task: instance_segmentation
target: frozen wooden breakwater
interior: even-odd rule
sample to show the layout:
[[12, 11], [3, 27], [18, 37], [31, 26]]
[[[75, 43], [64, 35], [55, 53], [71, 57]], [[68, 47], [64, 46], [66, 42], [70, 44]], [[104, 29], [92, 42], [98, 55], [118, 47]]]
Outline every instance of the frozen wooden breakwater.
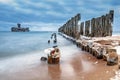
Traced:
[[78, 25], [78, 21], [79, 22], [81, 18], [80, 14], [78, 14], [73, 17], [69, 20], [62, 26], [58, 29], [58, 30], [62, 36], [63, 36], [69, 40], [70, 40], [76, 44], [77, 46], [81, 48], [81, 50], [89, 52], [89, 53], [99, 59], [103, 59], [103, 60], [107, 61], [107, 65], [113, 65], [118, 64], [118, 59], [119, 61], [117, 51], [115, 47], [120, 45], [120, 36], [112, 36], [113, 30], [113, 26], [112, 26], [114, 19], [114, 10], [110, 10], [109, 13], [106, 14], [96, 18], [92, 18], [91, 20], [88, 20], [84, 22], [80, 22], [80, 25]]

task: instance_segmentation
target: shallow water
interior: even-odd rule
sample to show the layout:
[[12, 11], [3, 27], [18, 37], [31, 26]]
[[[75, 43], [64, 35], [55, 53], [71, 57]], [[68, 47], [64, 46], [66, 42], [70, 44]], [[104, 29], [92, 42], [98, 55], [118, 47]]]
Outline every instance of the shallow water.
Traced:
[[[44, 49], [51, 47], [57, 44], [60, 49], [61, 53], [65, 53], [60, 56], [64, 59], [68, 59], [66, 58], [71, 57], [72, 54], [79, 50], [80, 49], [77, 49], [75, 45], [74, 45], [69, 41], [68, 41], [61, 36], [60, 35], [56, 35], [58, 36], [57, 38], [58, 42], [55, 44], [52, 42], [49, 44], [48, 45], [47, 40], [49, 40], [51, 36], [51, 34], [54, 32], [37, 32], [23, 33], [5, 32], [1, 32], [0, 36], [2, 37], [0, 41], [0, 68], [0, 72], [12, 72], [23, 69], [35, 66], [39, 64], [40, 62], [40, 57], [45, 56], [43, 57], [47, 57], [47, 55], [44, 51]], [[50, 40], [52, 41], [52, 39]]]
[[4, 57], [8, 57], [18, 55], [22, 55], [35, 51], [40, 51], [45, 48], [51, 46], [47, 44], [46, 44], [48, 39], [50, 38], [51, 32], [29, 32], [31, 33], [25, 32], [26, 33], [18, 32], [19, 33], [15, 32], [0, 32], [0, 58]]
[[[58, 41], [57, 44], [54, 44], [52, 41], [49, 45], [47, 42], [48, 39], [50, 39], [50, 36], [52, 32], [43, 33], [43, 35], [41, 32], [33, 33], [16, 33], [14, 36], [14, 33], [9, 32], [1, 35], [4, 35], [1, 41], [0, 50], [0, 55], [2, 54], [1, 52], [8, 55], [0, 56], [0, 80], [84, 80], [86, 78], [85, 80], [89, 80], [91, 79], [90, 77], [88, 78], [83, 76], [90, 76], [85, 74], [88, 73], [92, 74], [91, 73], [92, 70], [97, 69], [97, 68], [94, 68], [95, 66], [100, 67], [95, 64], [96, 60], [94, 61], [92, 59], [91, 54], [86, 53], [79, 48], [76, 47], [76, 45], [72, 44], [73, 43], [63, 38], [62, 36], [58, 35], [57, 36]], [[45, 54], [43, 50], [49, 47], [53, 47], [51, 46], [56, 45], [60, 48], [61, 53], [61, 57], [60, 64], [55, 65], [51, 65], [47, 64], [47, 62], [40, 61], [40, 58], [43, 56], [47, 56], [46, 52]], [[13, 49], [10, 48], [12, 44], [13, 48]], [[91, 57], [91, 60], [88, 60], [89, 57]], [[5, 51], [6, 47], [8, 49]], [[13, 44], [13, 43], [17, 43], [18, 44]], [[22, 52], [21, 49], [24, 49]], [[94, 74], [93, 76], [91, 75], [93, 78]], [[11, 38], [10, 36], [11, 34]], [[9, 40], [8, 38], [9, 36]], [[4, 44], [5, 42], [5, 46]], [[10, 53], [10, 57], [9, 55]], [[96, 80], [95, 78], [94, 80]]]

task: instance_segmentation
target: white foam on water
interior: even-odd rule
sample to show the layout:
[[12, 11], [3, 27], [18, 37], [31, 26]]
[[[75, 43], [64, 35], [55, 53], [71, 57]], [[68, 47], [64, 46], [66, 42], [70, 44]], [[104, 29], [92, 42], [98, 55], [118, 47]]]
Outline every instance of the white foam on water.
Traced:
[[32, 53], [18, 56], [10, 57], [6, 59], [0, 60], [0, 72], [4, 73], [2, 72], [8, 72], [9, 73], [18, 71], [23, 70], [27, 68], [29, 68], [35, 66], [40, 63], [40, 59], [43, 54], [44, 56], [44, 52], [42, 55], [42, 52], [30, 52]]
[[[20, 38], [19, 37], [17, 41], [20, 43], [17, 44], [17, 43], [13, 45], [12, 43], [15, 41], [10, 40], [10, 42], [7, 42], [7, 44], [3, 46], [1, 46], [1, 50], [4, 46], [4, 48], [8, 46], [9, 47], [9, 46], [13, 49], [17, 51], [13, 51], [16, 53], [20, 51], [21, 53], [21, 55], [18, 55], [5, 58], [1, 59], [0, 60], [0, 73], [5, 72], [9, 72], [9, 73], [18, 71], [23, 70], [27, 68], [33, 67], [40, 64], [41, 63], [40, 58], [43, 56], [47, 57], [47, 55], [48, 54], [44, 53], [44, 50], [46, 48], [48, 48], [48, 46], [45, 46], [48, 45], [47, 42], [47, 40], [43, 40], [45, 41], [43, 42], [47, 44], [45, 45], [44, 46], [43, 44], [44, 48], [43, 50], [42, 48], [43, 48], [42, 46], [40, 43], [42, 42], [38, 39], [41, 39], [37, 37], [36, 36], [37, 40], [31, 37], [30, 36], [28, 40], [27, 38], [28, 41], [23, 41], [26, 40], [26, 39], [21, 39], [20, 42], [19, 41]], [[64, 59], [66, 59], [72, 55], [80, 49], [77, 49], [75, 45], [71, 42], [67, 40], [61, 36], [56, 37], [58, 38], [58, 40], [57, 44], [50, 43], [51, 48], [54, 45], [58, 45], [58, 46], [60, 49], [61, 53], [61, 57]], [[11, 53], [12, 50], [10, 48], [8, 51], [8, 53]], [[25, 48], [26, 53], [23, 53], [22, 50], [24, 51]], [[20, 47], [21, 45], [25, 47]], [[34, 49], [37, 48], [39, 49]], [[6, 40], [5, 38], [4, 40]], [[34, 41], [35, 40], [37, 41]], [[35, 44], [37, 45], [34, 45]], [[15, 47], [17, 48], [14, 48]]]
[[93, 65], [91, 63], [81, 60], [84, 73], [85, 72], [87, 72], [93, 69]]
[[74, 45], [72, 43], [70, 46], [66, 46], [60, 47], [61, 55], [62, 59], [67, 59], [72, 57], [72, 55], [74, 55], [79, 51], [81, 50], [79, 49]]

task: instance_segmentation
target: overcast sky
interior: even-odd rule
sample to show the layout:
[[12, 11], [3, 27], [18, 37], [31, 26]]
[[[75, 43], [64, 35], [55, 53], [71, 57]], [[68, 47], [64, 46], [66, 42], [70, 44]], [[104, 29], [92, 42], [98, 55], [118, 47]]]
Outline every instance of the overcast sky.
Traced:
[[10, 28], [14, 26], [16, 26], [17, 23], [21, 23], [23, 27], [30, 27], [30, 30], [35, 31], [55, 31], [72, 17], [79, 13], [81, 14], [81, 21], [85, 21], [93, 18], [94, 17], [98, 17], [107, 13], [109, 13], [109, 10], [114, 10], [115, 12], [114, 18], [114, 22], [113, 27], [114, 25], [114, 30], [120, 31], [120, 11], [120, 1], [118, 0], [0, 0], [0, 31], [10, 31]]

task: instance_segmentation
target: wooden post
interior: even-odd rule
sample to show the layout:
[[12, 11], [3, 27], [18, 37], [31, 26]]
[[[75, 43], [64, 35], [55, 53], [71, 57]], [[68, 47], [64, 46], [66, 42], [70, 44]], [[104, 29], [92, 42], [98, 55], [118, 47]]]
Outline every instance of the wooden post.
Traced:
[[91, 37], [95, 37], [95, 18], [92, 18], [91, 23]]
[[81, 22], [80, 29], [80, 34], [83, 35], [84, 35], [84, 22]]
[[90, 28], [90, 20], [89, 20], [85, 22], [85, 36], [89, 36]]
[[112, 28], [112, 24], [114, 19], [114, 10], [110, 10], [109, 15], [109, 25], [110, 31], [109, 32], [109, 36], [112, 36], [112, 32], [113, 32]]
[[102, 37], [105, 37], [106, 36], [105, 32], [106, 33], [105, 20], [105, 16], [103, 14], [102, 19], [102, 23], [101, 27], [102, 25], [102, 29], [103, 33], [102, 31]]

